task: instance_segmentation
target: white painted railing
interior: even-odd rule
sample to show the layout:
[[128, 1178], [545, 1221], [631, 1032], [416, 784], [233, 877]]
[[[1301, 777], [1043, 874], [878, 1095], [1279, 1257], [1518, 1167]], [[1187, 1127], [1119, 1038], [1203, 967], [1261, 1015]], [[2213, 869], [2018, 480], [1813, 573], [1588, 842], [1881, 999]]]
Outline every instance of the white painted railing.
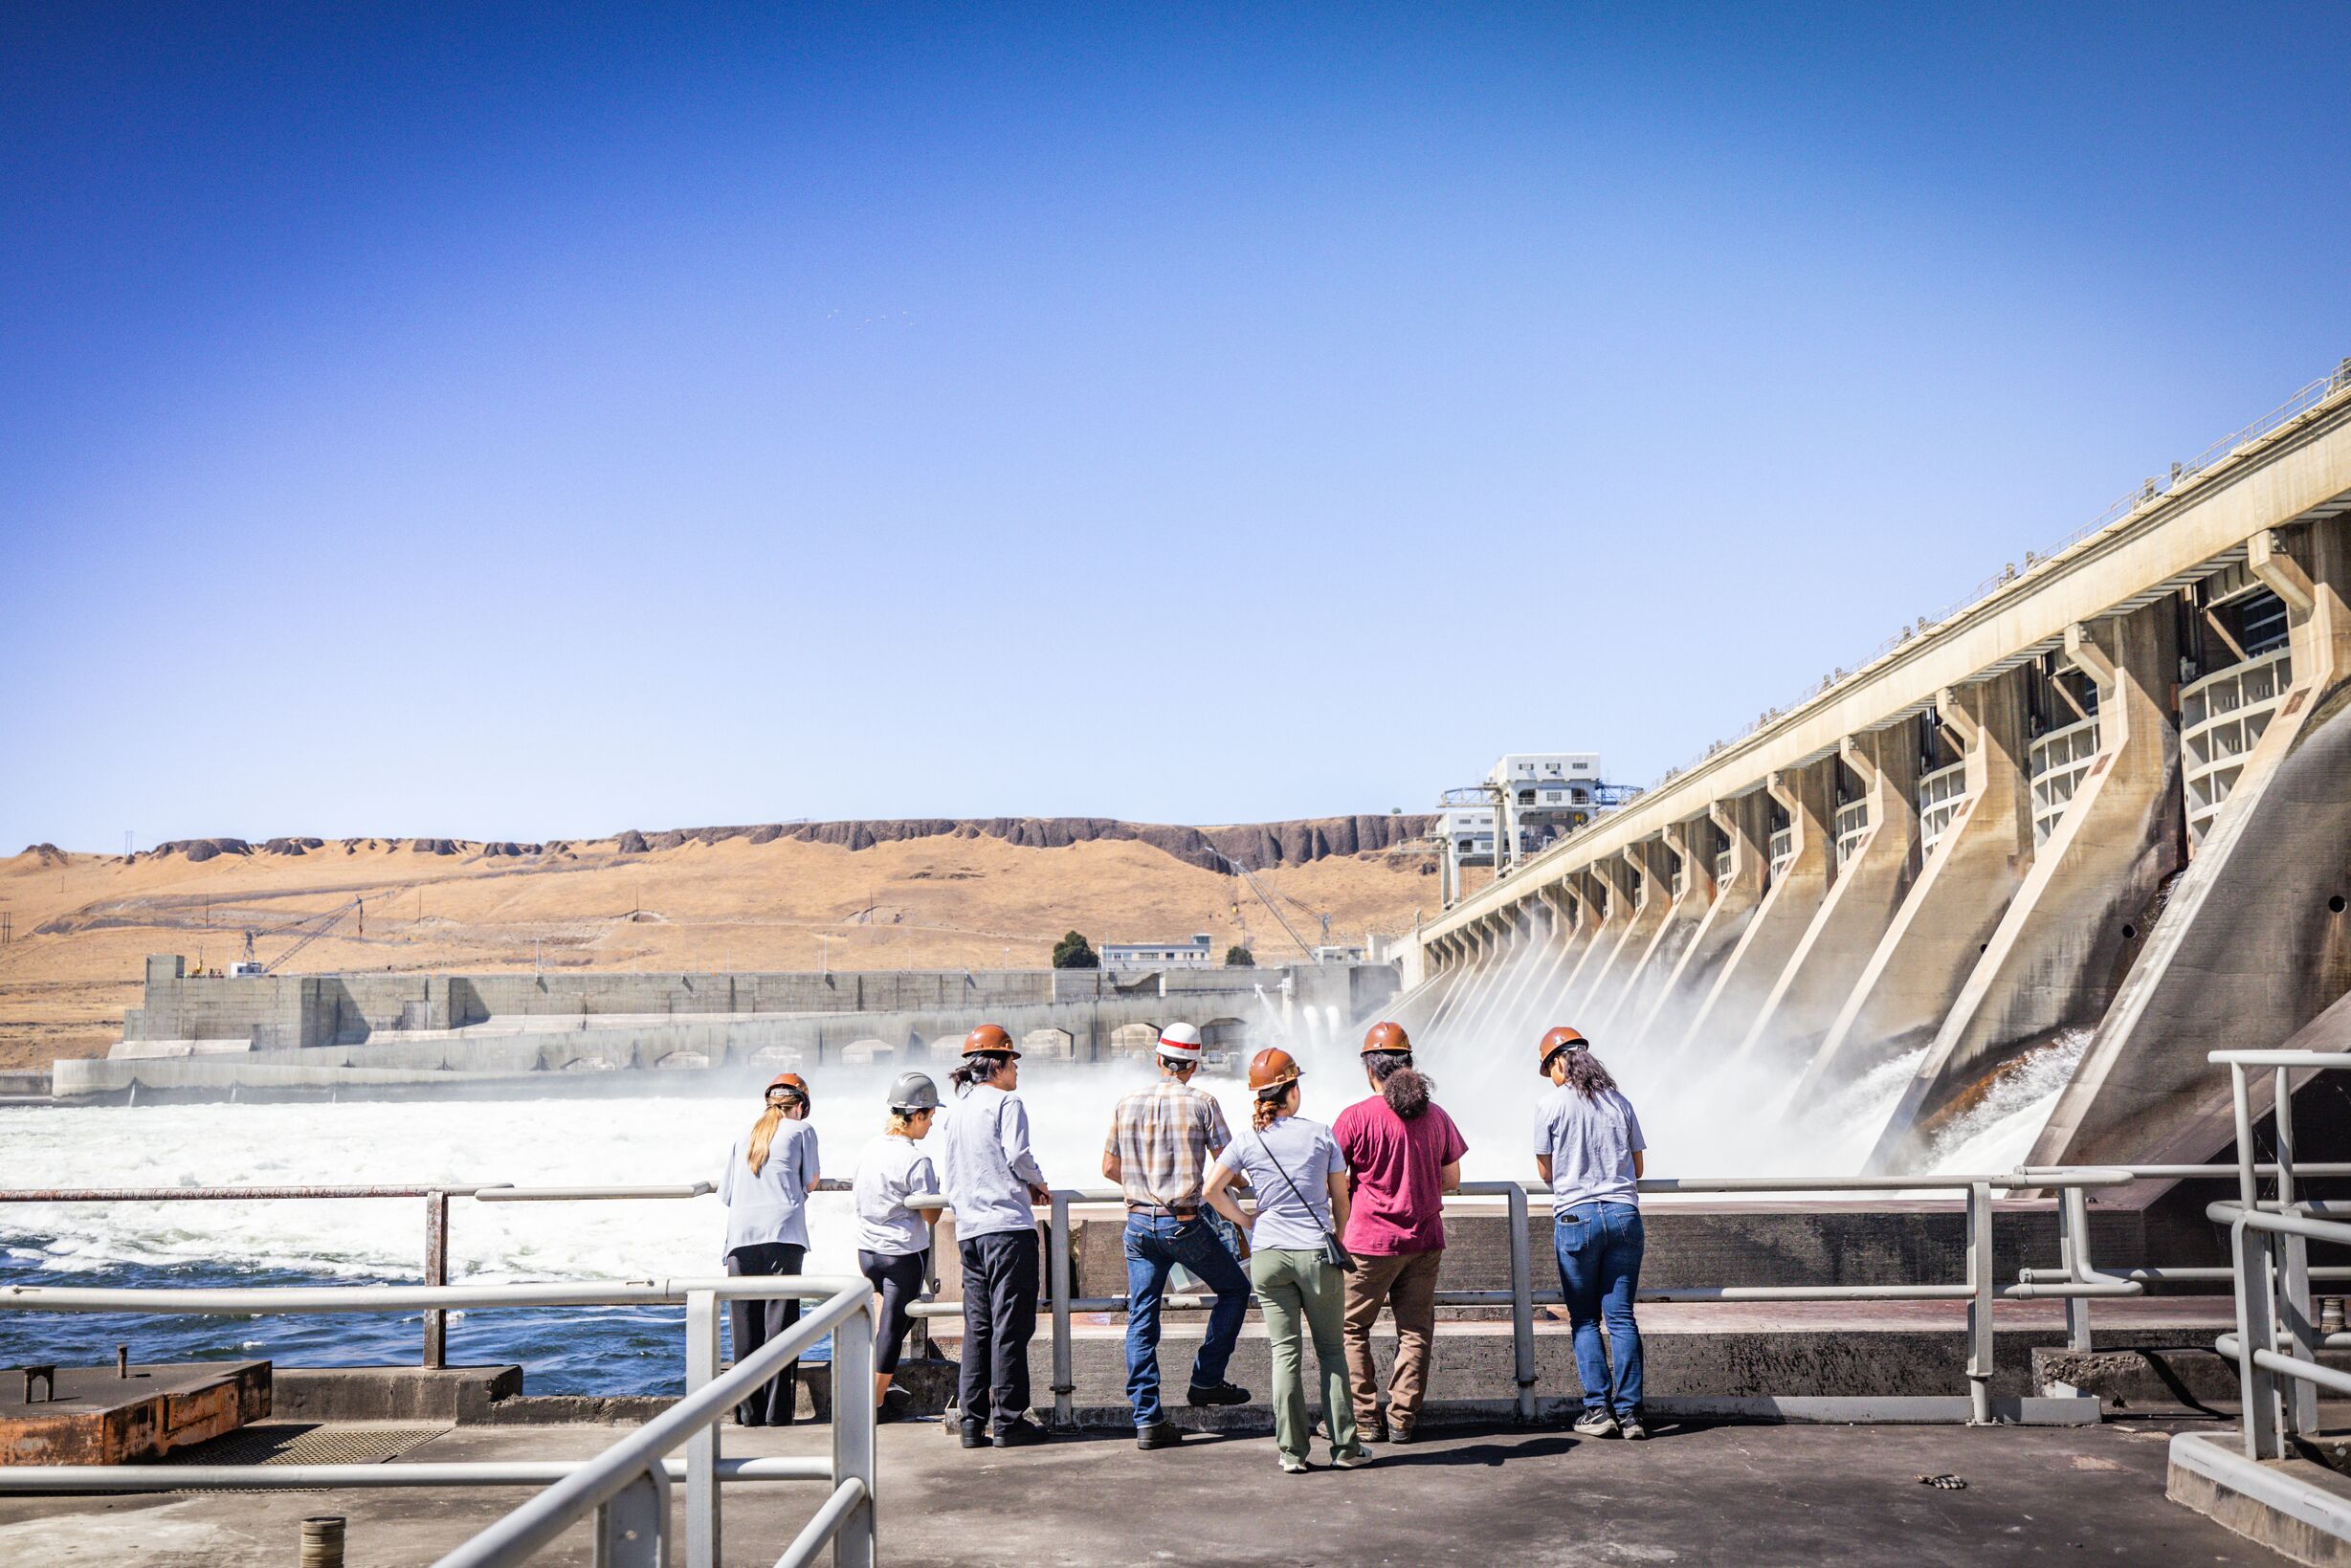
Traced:
[[1965, 762], [1956, 762], [1924, 775], [1919, 781], [1918, 794], [1922, 851], [1931, 851], [1965, 804], [1966, 794]]
[[2293, 677], [2289, 651], [2282, 649], [2207, 675], [2183, 689], [2181, 698], [2181, 736], [2187, 828], [2191, 844], [2201, 843], [2240, 775], [2247, 757], [2265, 731]]
[[2095, 717], [2052, 732], [2032, 742], [2029, 751], [2034, 839], [2036, 847], [2048, 840], [2099, 751], [2100, 729]]
[[1865, 799], [1846, 804], [1836, 809], [1834, 820], [1836, 860], [1840, 866], [1847, 864], [1870, 830], [1869, 802]]

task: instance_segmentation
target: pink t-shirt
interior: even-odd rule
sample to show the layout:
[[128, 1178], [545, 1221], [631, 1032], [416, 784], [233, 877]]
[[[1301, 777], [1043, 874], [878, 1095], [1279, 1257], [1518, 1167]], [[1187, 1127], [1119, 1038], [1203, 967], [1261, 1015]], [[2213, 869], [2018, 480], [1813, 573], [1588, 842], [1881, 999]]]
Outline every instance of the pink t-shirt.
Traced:
[[1467, 1145], [1451, 1117], [1434, 1103], [1410, 1122], [1400, 1117], [1376, 1094], [1342, 1110], [1332, 1128], [1334, 1137], [1351, 1171], [1351, 1209], [1343, 1239], [1351, 1251], [1381, 1257], [1435, 1250], [1445, 1246], [1441, 1213], [1441, 1166], [1459, 1160]]

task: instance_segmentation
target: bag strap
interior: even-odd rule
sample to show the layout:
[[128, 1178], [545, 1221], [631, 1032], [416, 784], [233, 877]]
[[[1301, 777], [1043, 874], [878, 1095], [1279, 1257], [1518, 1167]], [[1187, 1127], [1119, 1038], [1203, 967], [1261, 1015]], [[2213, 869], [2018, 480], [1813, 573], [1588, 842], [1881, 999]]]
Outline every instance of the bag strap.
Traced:
[[1261, 1149], [1297, 1200], [1306, 1210], [1310, 1219], [1316, 1218], [1312, 1202], [1307, 1199], [1272, 1150], [1269, 1142], [1265, 1139], [1263, 1130], [1252, 1128], [1251, 1132], [1257, 1139]]

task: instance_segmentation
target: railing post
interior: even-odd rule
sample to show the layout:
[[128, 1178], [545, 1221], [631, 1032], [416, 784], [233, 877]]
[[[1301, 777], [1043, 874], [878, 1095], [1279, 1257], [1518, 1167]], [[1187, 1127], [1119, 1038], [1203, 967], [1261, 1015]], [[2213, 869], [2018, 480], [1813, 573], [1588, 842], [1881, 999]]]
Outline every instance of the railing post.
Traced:
[[876, 1350], [873, 1303], [870, 1295], [862, 1310], [843, 1319], [832, 1335], [832, 1486], [854, 1479], [863, 1487], [863, 1499], [842, 1518], [833, 1537], [833, 1568], [873, 1568], [876, 1560], [876, 1426], [874, 1398]]
[[[2315, 1327], [2310, 1287], [2307, 1239], [2297, 1235], [2278, 1234], [2274, 1242], [2276, 1264], [2275, 1292], [2280, 1323], [2292, 1356], [2306, 1361], [2318, 1361], [2321, 1338]], [[2285, 1066], [2273, 1069], [2277, 1195], [2281, 1212], [2293, 1213], [2296, 1199], [2291, 1072]], [[2281, 1382], [2283, 1433], [2316, 1432], [2318, 1428], [2318, 1386], [2305, 1379], [2290, 1378]]]
[[[2076, 1186], [2059, 1188], [2060, 1262], [2070, 1283], [2085, 1283], [2093, 1270], [2086, 1189]], [[2091, 1299], [2085, 1296], [2066, 1296], [2064, 1303], [2068, 1350], [2086, 1354], [2094, 1349], [2091, 1316]]]
[[1520, 1424], [1532, 1424], [1536, 1413], [1535, 1386], [1537, 1381], [1532, 1318], [1531, 1247], [1528, 1195], [1523, 1188], [1513, 1182], [1508, 1192], [1512, 1302], [1517, 1416]]
[[[429, 1288], [448, 1285], [449, 1224], [449, 1193], [436, 1189], [426, 1195], [423, 1281]], [[446, 1366], [446, 1314], [442, 1309], [429, 1308], [422, 1314], [423, 1325], [422, 1367], [438, 1370]]]
[[2278, 1427], [2275, 1374], [2256, 1363], [2257, 1353], [2273, 1349], [2274, 1323], [2269, 1290], [2270, 1251], [2267, 1233], [2247, 1225], [2245, 1216], [2258, 1211], [2248, 1207], [2232, 1225], [2231, 1247], [2234, 1274], [2242, 1415], [2247, 1458], [2256, 1460], [2284, 1457]]
[[1970, 1424], [1989, 1424], [1992, 1420], [1989, 1389], [1995, 1362], [1991, 1204], [1989, 1184], [1979, 1182], [1969, 1185], [1966, 1201], [1966, 1279], [1971, 1292], [1967, 1315], [1968, 1350], [1966, 1372], [1969, 1382]]
[[1050, 1278], [1052, 1296], [1052, 1343], [1054, 1408], [1054, 1423], [1057, 1428], [1074, 1425], [1071, 1313], [1070, 1305], [1073, 1295], [1071, 1247], [1069, 1230], [1070, 1194], [1063, 1189], [1051, 1193]]
[[[687, 1441], [686, 1551], [688, 1568], [719, 1568], [721, 1553], [721, 1521], [720, 1489], [717, 1472], [723, 1418], [700, 1428]], [[685, 1392], [690, 1395], [719, 1377], [721, 1358], [720, 1305], [713, 1291], [688, 1292], [685, 1321], [686, 1348]]]
[[669, 1484], [665, 1466], [657, 1459], [596, 1512], [593, 1527], [593, 1568], [664, 1568], [667, 1557], [664, 1539], [668, 1514]]

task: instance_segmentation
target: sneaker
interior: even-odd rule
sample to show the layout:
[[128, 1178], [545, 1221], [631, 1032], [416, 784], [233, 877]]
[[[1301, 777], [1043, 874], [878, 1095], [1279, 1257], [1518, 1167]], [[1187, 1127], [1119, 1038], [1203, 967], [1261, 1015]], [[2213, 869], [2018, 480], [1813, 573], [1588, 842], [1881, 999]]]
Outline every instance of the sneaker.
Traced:
[[989, 1440], [985, 1423], [981, 1419], [963, 1419], [960, 1424], [961, 1432], [961, 1446], [967, 1449], [988, 1447]]
[[1605, 1438], [1619, 1435], [1617, 1420], [1605, 1409], [1588, 1409], [1573, 1423], [1572, 1430], [1581, 1435], [1593, 1438]]
[[1649, 1435], [1638, 1411], [1625, 1413], [1617, 1418], [1619, 1432], [1622, 1438], [1630, 1441], [1645, 1441]]
[[1184, 1430], [1172, 1423], [1164, 1420], [1156, 1424], [1136, 1427], [1136, 1442], [1139, 1449], [1149, 1450], [1178, 1446], [1184, 1438]]
[[1388, 1441], [1395, 1446], [1408, 1445], [1415, 1441], [1416, 1432], [1414, 1424], [1407, 1422], [1391, 1420], [1389, 1425], [1391, 1435]]
[[1305, 1459], [1287, 1453], [1278, 1455], [1279, 1469], [1285, 1474], [1299, 1475], [1308, 1473], [1310, 1468]]
[[1391, 1441], [1389, 1426], [1385, 1409], [1368, 1419], [1359, 1417], [1358, 1424], [1359, 1443], [1371, 1443], [1386, 1444]]
[[1353, 1469], [1371, 1464], [1373, 1455], [1360, 1444], [1349, 1449], [1334, 1449], [1330, 1461], [1332, 1468], [1340, 1469]]
[[1039, 1445], [1048, 1441], [1048, 1433], [1023, 1417], [1016, 1418], [992, 1435], [992, 1446], [997, 1448], [1014, 1448]]
[[1227, 1380], [1213, 1385], [1192, 1385], [1187, 1388], [1187, 1398], [1188, 1405], [1203, 1407], [1247, 1404], [1251, 1397], [1250, 1391]]

